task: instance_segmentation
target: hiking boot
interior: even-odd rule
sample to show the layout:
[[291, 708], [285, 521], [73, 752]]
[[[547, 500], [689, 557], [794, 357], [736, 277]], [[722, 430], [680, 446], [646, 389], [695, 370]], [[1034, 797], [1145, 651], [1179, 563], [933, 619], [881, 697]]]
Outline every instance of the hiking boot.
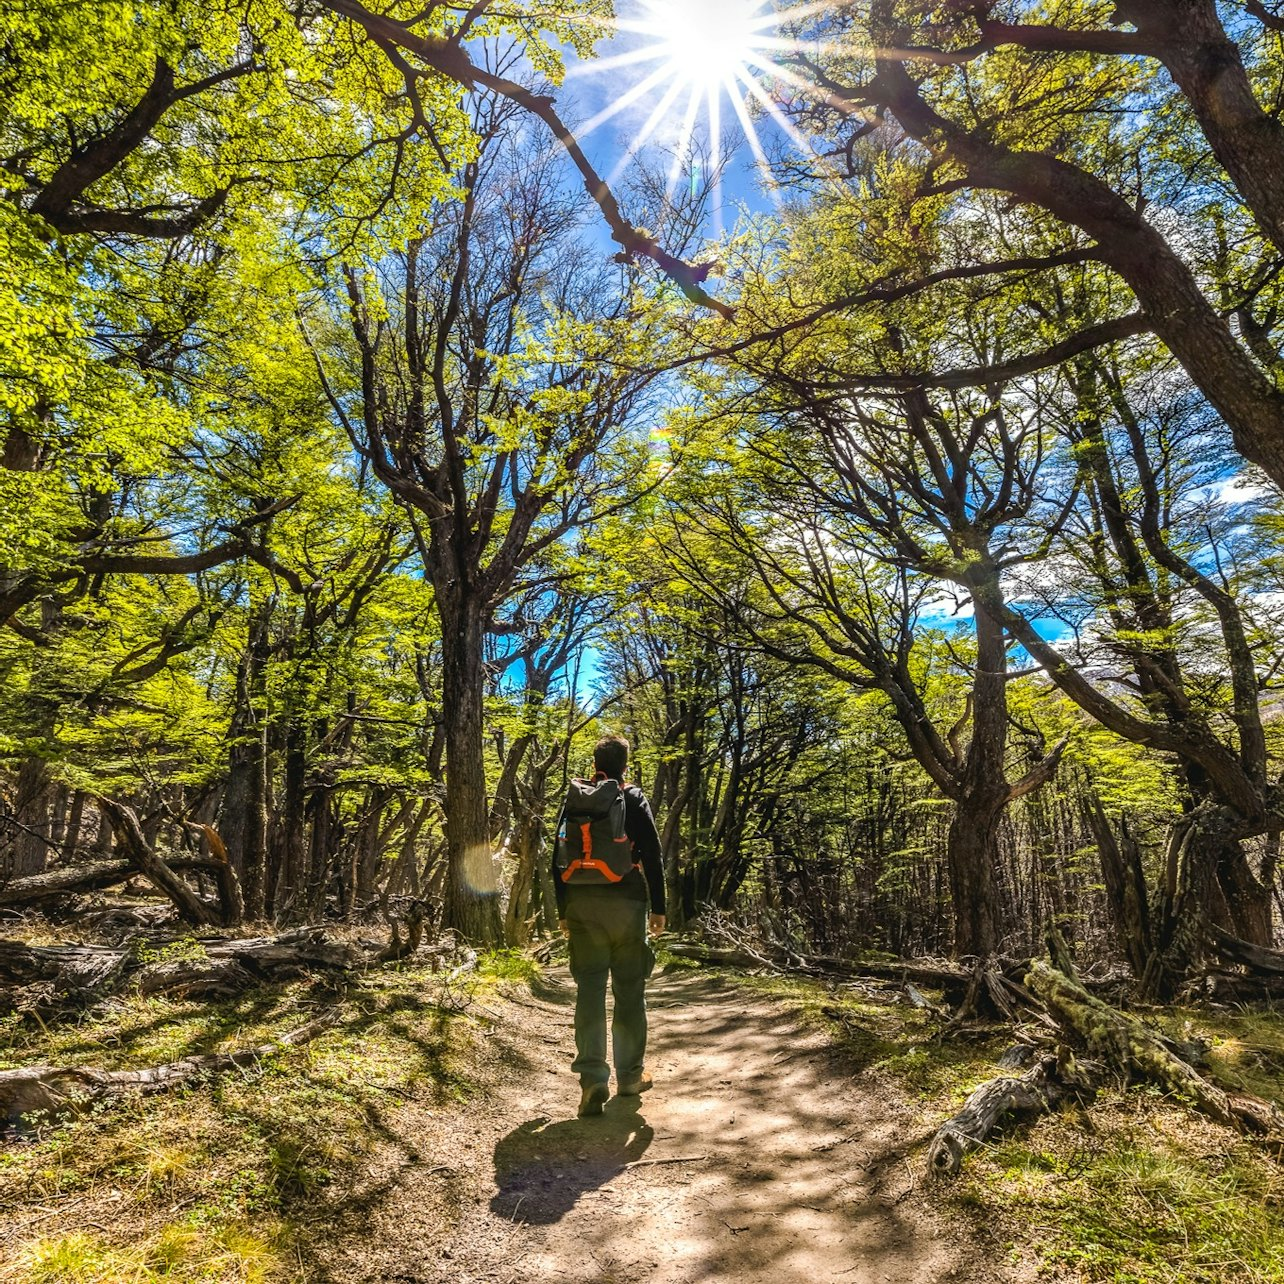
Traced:
[[653, 1078], [649, 1073], [643, 1071], [636, 1079], [626, 1082], [617, 1082], [617, 1094], [621, 1096], [636, 1096], [648, 1091], [652, 1088], [654, 1083]]
[[608, 1083], [595, 1083], [583, 1086], [578, 1112], [578, 1117], [600, 1116], [603, 1112], [604, 1106], [610, 1095]]

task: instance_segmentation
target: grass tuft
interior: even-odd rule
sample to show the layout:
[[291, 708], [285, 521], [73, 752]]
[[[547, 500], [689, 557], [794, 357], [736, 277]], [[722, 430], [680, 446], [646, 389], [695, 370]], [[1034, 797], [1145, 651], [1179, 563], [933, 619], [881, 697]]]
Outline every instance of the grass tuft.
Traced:
[[252, 1230], [235, 1224], [211, 1230], [188, 1223], [173, 1223], [134, 1245], [120, 1246], [104, 1237], [78, 1232], [40, 1240], [23, 1250], [16, 1268], [18, 1274], [7, 1276], [18, 1284], [119, 1284], [123, 1281], [171, 1284], [268, 1284], [284, 1278], [285, 1239], [278, 1229], [266, 1235], [261, 1227]]
[[517, 949], [501, 949], [488, 952], [480, 957], [478, 964], [479, 975], [488, 980], [529, 984], [538, 979], [541, 974], [540, 966], [529, 954]]

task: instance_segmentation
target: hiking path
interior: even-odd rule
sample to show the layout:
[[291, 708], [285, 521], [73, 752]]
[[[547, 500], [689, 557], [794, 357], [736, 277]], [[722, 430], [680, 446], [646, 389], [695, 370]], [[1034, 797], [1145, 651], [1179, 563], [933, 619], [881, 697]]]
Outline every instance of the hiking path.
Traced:
[[923, 1181], [921, 1144], [931, 1133], [912, 1101], [875, 1077], [855, 1075], [825, 1034], [789, 1003], [715, 975], [673, 969], [650, 984], [652, 1092], [641, 1098], [611, 1098], [602, 1117], [577, 1120], [578, 1086], [570, 1071], [574, 986], [564, 969], [550, 969], [529, 995], [509, 996], [488, 1034], [488, 1086], [466, 1105], [434, 1113], [408, 1108], [396, 1116], [387, 1166], [355, 1200], [322, 1264], [325, 1279], [383, 1284], [909, 1284], [1021, 1280], [1028, 1274], [1005, 1263], [1002, 1244], [984, 1244], [947, 1213]]

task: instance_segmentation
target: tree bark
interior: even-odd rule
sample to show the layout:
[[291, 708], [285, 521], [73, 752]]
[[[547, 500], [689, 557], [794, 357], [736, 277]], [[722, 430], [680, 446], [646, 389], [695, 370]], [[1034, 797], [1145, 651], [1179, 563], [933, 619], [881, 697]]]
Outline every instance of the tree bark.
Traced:
[[[1016, 151], [947, 119], [925, 101], [903, 63], [884, 56], [871, 90], [852, 94], [860, 102], [872, 96], [891, 110], [908, 134], [939, 158], [962, 165], [973, 185], [1009, 193], [1043, 209], [1094, 238], [1098, 256], [1132, 288], [1153, 331], [1186, 370], [1230, 428], [1237, 449], [1284, 489], [1284, 396], [1237, 341], [1229, 325], [1204, 294], [1193, 273], [1161, 233], [1138, 209], [1093, 174], [1049, 153]], [[905, 34], [889, 29], [879, 41], [895, 48]]]
[[238, 666], [235, 703], [229, 733], [229, 772], [220, 815], [219, 831], [233, 868], [242, 884], [247, 917], [261, 920], [266, 909], [267, 809], [267, 763], [266, 734], [261, 707], [268, 654], [268, 629], [272, 608], [270, 599], [252, 609], [246, 650]]
[[50, 806], [54, 790], [46, 762], [41, 758], [27, 757], [19, 770], [16, 784], [15, 817], [19, 827], [13, 841], [10, 872], [13, 877], [24, 877], [40, 873], [46, 869], [50, 847]]
[[997, 836], [999, 816], [986, 807], [970, 807], [967, 800], [959, 800], [948, 831], [947, 854], [954, 919], [955, 957], [988, 958], [997, 951], [999, 942], [997, 908], [994, 874], [998, 859]]
[[445, 924], [473, 944], [498, 945], [503, 938], [494, 861], [491, 848], [484, 748], [483, 702], [484, 685], [482, 612], [478, 604], [464, 602], [454, 610], [442, 602], [442, 701], [446, 732], [446, 828], [448, 859]]
[[1105, 886], [1120, 945], [1134, 975], [1141, 979], [1154, 949], [1147, 890], [1139, 849], [1126, 830], [1117, 838], [1098, 797], [1092, 796], [1084, 803], [1084, 811], [1097, 846]]
[[171, 900], [180, 915], [186, 922], [196, 925], [217, 925], [223, 917], [217, 909], [206, 902], [151, 849], [144, 838], [136, 814], [129, 806], [101, 797], [98, 804], [111, 819], [117, 845], [140, 872]]
[[926, 1166], [928, 1178], [945, 1179], [956, 1176], [966, 1155], [981, 1146], [1003, 1120], [1012, 1117], [1034, 1117], [1050, 1111], [1067, 1095], [1068, 1089], [1057, 1077], [1056, 1057], [1046, 1057], [1022, 1076], [1003, 1076], [987, 1082], [972, 1092], [959, 1112], [939, 1127], [929, 1147]]

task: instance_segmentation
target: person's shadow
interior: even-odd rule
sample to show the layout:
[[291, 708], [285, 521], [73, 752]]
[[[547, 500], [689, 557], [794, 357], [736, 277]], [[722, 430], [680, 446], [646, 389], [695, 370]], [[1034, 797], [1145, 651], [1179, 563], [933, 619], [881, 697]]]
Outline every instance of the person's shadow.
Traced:
[[498, 1190], [490, 1205], [492, 1211], [508, 1220], [540, 1225], [554, 1224], [569, 1212], [584, 1193], [602, 1188], [645, 1153], [655, 1134], [639, 1113], [637, 1099], [612, 1098], [601, 1117], [551, 1122], [544, 1116], [524, 1123], [506, 1135], [496, 1146], [494, 1157]]

